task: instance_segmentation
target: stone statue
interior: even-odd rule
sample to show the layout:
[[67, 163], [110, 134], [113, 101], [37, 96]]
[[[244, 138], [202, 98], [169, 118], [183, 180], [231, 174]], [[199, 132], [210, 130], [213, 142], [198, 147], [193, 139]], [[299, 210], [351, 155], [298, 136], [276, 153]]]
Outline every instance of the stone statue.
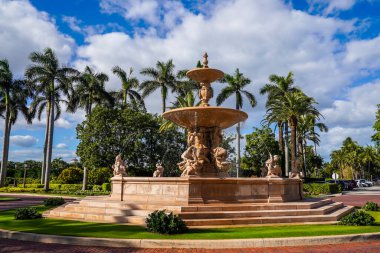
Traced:
[[226, 161], [228, 156], [227, 152], [224, 148], [220, 147], [218, 147], [213, 149], [213, 154], [215, 162], [215, 165], [219, 171], [219, 176], [226, 177], [228, 176], [227, 172], [228, 172], [231, 166], [231, 162]]
[[271, 156], [273, 155], [269, 153], [270, 157], [266, 162], [265, 164], [267, 169], [267, 176], [265, 177], [281, 177], [282, 173], [281, 167], [278, 164], [279, 159], [278, 155]]
[[122, 154], [118, 154], [115, 159], [115, 164], [112, 166], [113, 170], [113, 175], [116, 176], [127, 176], [126, 168], [127, 170], [127, 168], [124, 161], [122, 160], [121, 155]]
[[153, 177], [163, 177], [164, 168], [161, 164], [157, 163], [159, 164], [156, 164], [156, 169], [153, 174]]
[[260, 177], [266, 177], [268, 173], [268, 170], [266, 166], [265, 166], [261, 168], [261, 172]]
[[295, 167], [293, 168], [292, 169], [290, 173], [289, 174], [289, 178], [299, 179], [301, 178], [299, 170], [300, 164], [300, 162], [298, 158], [295, 162]]

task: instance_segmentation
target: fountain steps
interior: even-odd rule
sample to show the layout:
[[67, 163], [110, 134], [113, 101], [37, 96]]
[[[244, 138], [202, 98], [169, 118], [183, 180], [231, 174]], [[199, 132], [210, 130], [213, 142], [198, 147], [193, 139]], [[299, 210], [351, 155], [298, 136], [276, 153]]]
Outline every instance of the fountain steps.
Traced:
[[353, 207], [345, 206], [341, 203], [336, 203], [328, 199], [311, 202], [301, 202], [250, 204], [207, 204], [188, 206], [163, 206], [158, 203], [142, 204], [127, 203], [108, 199], [104, 197], [89, 197], [82, 200], [69, 203], [45, 213], [45, 217], [98, 222], [144, 225], [146, 216], [153, 211], [159, 209], [165, 209], [178, 214], [188, 225], [194, 227], [201, 226], [229, 226], [251, 224], [300, 223], [324, 223], [335, 222], [344, 215], [353, 210]]

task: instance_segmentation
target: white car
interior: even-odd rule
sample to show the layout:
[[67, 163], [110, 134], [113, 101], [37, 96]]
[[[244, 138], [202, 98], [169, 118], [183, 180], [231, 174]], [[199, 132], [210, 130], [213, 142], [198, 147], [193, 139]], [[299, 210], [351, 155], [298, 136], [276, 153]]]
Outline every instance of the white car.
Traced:
[[357, 180], [355, 180], [357, 184], [358, 187], [368, 187], [369, 186], [365, 181], [367, 180], [361, 179]]
[[370, 187], [372, 187], [374, 185], [372, 181], [365, 180], [365, 183]]

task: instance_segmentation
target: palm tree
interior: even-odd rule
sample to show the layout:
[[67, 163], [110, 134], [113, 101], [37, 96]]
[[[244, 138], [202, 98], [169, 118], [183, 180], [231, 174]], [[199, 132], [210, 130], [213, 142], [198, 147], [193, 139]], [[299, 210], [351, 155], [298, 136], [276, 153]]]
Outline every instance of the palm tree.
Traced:
[[[279, 117], [286, 119], [289, 123], [291, 130], [291, 155], [292, 169], [294, 170], [296, 167], [297, 153], [297, 126], [301, 116], [309, 114], [319, 119], [320, 115], [319, 111], [312, 105], [317, 103], [313, 98], [307, 96], [301, 92], [294, 92], [290, 93], [286, 93], [283, 97], [271, 100], [271, 103], [267, 105], [267, 115], [268, 123]], [[304, 171], [304, 175], [306, 175], [306, 171]]]
[[37, 111], [39, 115], [46, 109], [47, 113], [46, 140], [45, 138], [46, 148], [44, 151], [44, 165], [43, 174], [45, 174], [44, 183], [44, 189], [49, 191], [50, 174], [52, 157], [52, 153], [54, 130], [54, 121], [60, 117], [60, 104], [65, 101], [60, 98], [64, 95], [70, 96], [69, 91], [72, 91], [72, 78], [78, 74], [78, 71], [68, 67], [60, 67], [59, 61], [56, 55], [52, 49], [46, 48], [42, 53], [38, 52], [32, 52], [29, 57], [33, 64], [26, 69], [25, 75], [29, 81], [34, 90], [32, 106], [33, 106], [32, 110]]
[[[263, 86], [260, 90], [260, 95], [268, 94], [266, 105], [268, 108], [268, 105], [276, 101], [281, 102], [280, 98], [284, 97], [285, 94], [293, 92], [302, 91], [297, 87], [293, 87], [294, 81], [294, 75], [290, 71], [286, 77], [273, 74], [269, 76], [270, 83]], [[277, 124], [279, 135], [279, 149], [282, 154], [285, 154], [285, 170], [287, 176], [289, 171], [288, 166], [289, 162], [288, 155], [288, 124], [287, 120], [280, 117], [272, 117], [273, 122], [268, 122], [269, 124], [273, 123]], [[284, 145], [284, 139], [283, 135], [284, 129], [285, 127], [285, 148]]]
[[139, 107], [145, 108], [144, 100], [143, 99], [141, 95], [135, 90], [132, 88], [138, 88], [139, 86], [139, 82], [137, 78], [131, 76], [133, 72], [133, 68], [130, 68], [128, 73], [118, 66], [114, 66], [112, 70], [114, 74], [118, 76], [122, 83], [122, 88], [118, 93], [117, 91], [114, 95], [117, 101], [121, 101], [122, 108], [126, 108], [128, 103], [128, 97], [133, 105], [137, 105]]
[[169, 88], [175, 89], [176, 78], [174, 72], [174, 65], [171, 59], [166, 62], [167, 63], [158, 61], [156, 64], [156, 68], [145, 68], [141, 70], [141, 74], [152, 78], [151, 80], [147, 80], [140, 84], [140, 90], [143, 90], [142, 97], [144, 98], [149, 95], [156, 90], [160, 88], [161, 89], [162, 109], [163, 114], [166, 109], [166, 101]]
[[5, 115], [4, 125], [3, 144], [2, 160], [1, 165], [0, 182], [0, 186], [3, 186], [5, 181], [8, 161], [9, 147], [11, 128], [17, 120], [19, 111], [23, 114], [28, 123], [32, 123], [28, 113], [27, 103], [27, 99], [29, 94], [24, 81], [22, 80], [13, 80], [13, 75], [11, 71], [7, 59], [2, 59], [4, 60], [0, 60], [0, 110], [1, 114]]
[[[114, 101], [112, 95], [105, 90], [105, 82], [109, 80], [108, 76], [104, 73], [97, 73], [92, 70], [89, 66], [86, 66], [84, 72], [79, 75], [79, 76], [74, 78], [77, 84], [75, 87], [74, 95], [71, 98], [68, 109], [69, 112], [75, 112], [79, 108], [84, 108], [87, 117], [91, 120], [92, 111], [93, 105], [106, 105], [113, 106]], [[86, 190], [87, 186], [87, 166], [84, 166], [83, 183], [82, 190]]]
[[[228, 98], [233, 95], [235, 95], [235, 109], [240, 110], [243, 106], [243, 98], [242, 94], [244, 94], [248, 100], [252, 108], [256, 106], [256, 100], [253, 94], [243, 89], [246, 86], [251, 83], [251, 79], [244, 77], [245, 76], [240, 72], [238, 67], [233, 75], [225, 74], [224, 78], [220, 81], [223, 83], [227, 83], [229, 85], [222, 89], [220, 93], [216, 99], [217, 105], [221, 104]], [[236, 159], [237, 173], [237, 177], [239, 176], [240, 164], [240, 123], [238, 123], [236, 129], [237, 134], [236, 137], [236, 144], [237, 154]]]

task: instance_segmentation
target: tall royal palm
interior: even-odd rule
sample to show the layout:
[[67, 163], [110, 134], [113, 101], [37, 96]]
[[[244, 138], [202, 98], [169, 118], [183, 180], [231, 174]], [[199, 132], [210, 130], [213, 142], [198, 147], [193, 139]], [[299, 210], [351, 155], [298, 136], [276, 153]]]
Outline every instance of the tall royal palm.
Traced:
[[[266, 105], [276, 102], [281, 102], [280, 98], [284, 97], [285, 94], [293, 92], [300, 91], [300, 89], [293, 86], [294, 82], [293, 73], [290, 71], [286, 77], [273, 74], [269, 76], [270, 83], [266, 85], [260, 89], [260, 94], [265, 95], [263, 94], [268, 94]], [[288, 130], [287, 120], [282, 118], [277, 115], [277, 117], [272, 117], [273, 122], [268, 122], [269, 124], [273, 123], [277, 124], [279, 136], [279, 151], [285, 155], [285, 171], [287, 176], [289, 170], [288, 167], [288, 140], [287, 136]], [[284, 139], [283, 134], [285, 125], [285, 148], [284, 145]]]
[[[272, 118], [278, 118], [280, 115], [280, 118], [286, 119], [289, 123], [291, 130], [291, 158], [292, 170], [296, 169], [297, 151], [297, 127], [299, 120], [301, 116], [309, 114], [319, 118], [320, 114], [318, 110], [314, 107], [316, 103], [314, 99], [305, 95], [304, 93], [300, 92], [294, 92], [290, 93], [286, 93], [283, 97], [271, 100], [271, 102], [267, 106], [267, 111], [266, 115], [268, 122], [273, 121]], [[306, 173], [304, 170], [304, 175]]]
[[69, 95], [69, 92], [72, 88], [72, 78], [78, 74], [78, 71], [68, 67], [61, 67], [58, 58], [51, 48], [47, 48], [42, 52], [32, 52], [28, 58], [33, 62], [26, 70], [25, 75], [34, 90], [33, 100], [32, 104], [33, 106], [32, 110], [37, 111], [41, 114], [46, 107], [47, 115], [47, 123], [45, 140], [46, 146], [46, 150], [44, 156], [44, 163], [43, 174], [45, 175], [44, 180], [44, 189], [49, 190], [50, 174], [52, 157], [52, 153], [54, 130], [54, 121], [58, 119], [60, 115], [60, 105], [63, 101], [62, 96]]
[[13, 75], [11, 71], [7, 60], [3, 59], [5, 60], [0, 60], [0, 112], [4, 116], [3, 145], [1, 168], [0, 179], [0, 186], [3, 186], [5, 181], [8, 161], [9, 147], [11, 128], [16, 121], [18, 117], [18, 113], [21, 112], [24, 116], [28, 123], [31, 123], [31, 120], [29, 116], [27, 105], [27, 100], [29, 93], [25, 85], [25, 82], [21, 80], [13, 80]]
[[[107, 105], [112, 106], [114, 102], [112, 96], [105, 89], [105, 83], [109, 80], [108, 76], [104, 73], [99, 73], [95, 72], [88, 66], [86, 66], [84, 72], [78, 76], [74, 78], [76, 85], [74, 89], [74, 95], [72, 95], [69, 102], [68, 111], [71, 112], [75, 112], [78, 108], [82, 108], [86, 111], [86, 115], [91, 121], [92, 109], [95, 105]], [[86, 190], [87, 186], [87, 167], [84, 161], [84, 170], [82, 190]]]
[[174, 65], [172, 60], [168, 60], [166, 63], [158, 61], [156, 64], [156, 68], [145, 68], [141, 70], [141, 74], [151, 78], [151, 80], [147, 80], [140, 84], [140, 89], [143, 91], [142, 96], [144, 98], [149, 95], [156, 90], [159, 89], [161, 90], [162, 108], [162, 112], [164, 113], [166, 109], [166, 102], [168, 93], [168, 89], [175, 89], [176, 78], [174, 72]]
[[136, 77], [132, 77], [133, 70], [131, 67], [128, 72], [128, 73], [124, 70], [118, 66], [114, 66], [112, 70], [115, 75], [120, 79], [122, 86], [121, 90], [120, 91], [115, 93], [116, 101], [121, 101], [122, 108], [126, 108], [128, 104], [128, 97], [131, 102], [131, 104], [143, 108], [145, 108], [144, 101], [142, 97], [139, 93], [138, 91], [134, 90], [134, 89], [139, 87], [139, 82], [137, 78]]
[[[216, 99], [217, 105], [221, 104], [228, 98], [235, 95], [235, 109], [240, 110], [243, 106], [243, 94], [247, 99], [252, 108], [256, 106], [256, 100], [253, 94], [243, 88], [251, 83], [251, 79], [244, 77], [245, 76], [240, 72], [238, 67], [233, 75], [225, 74], [224, 78], [220, 81], [223, 83], [227, 83], [229, 85], [222, 89], [220, 93]], [[237, 149], [236, 159], [237, 177], [239, 176], [240, 164], [240, 123], [238, 123], [236, 129], [237, 134], [236, 135], [236, 151]]]

